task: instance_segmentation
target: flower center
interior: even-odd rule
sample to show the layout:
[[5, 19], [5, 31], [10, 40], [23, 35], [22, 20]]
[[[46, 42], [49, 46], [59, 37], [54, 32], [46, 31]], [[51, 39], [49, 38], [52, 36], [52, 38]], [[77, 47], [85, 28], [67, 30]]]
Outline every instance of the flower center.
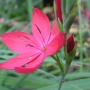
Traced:
[[44, 53], [46, 51], [46, 47], [43, 47], [42, 50]]

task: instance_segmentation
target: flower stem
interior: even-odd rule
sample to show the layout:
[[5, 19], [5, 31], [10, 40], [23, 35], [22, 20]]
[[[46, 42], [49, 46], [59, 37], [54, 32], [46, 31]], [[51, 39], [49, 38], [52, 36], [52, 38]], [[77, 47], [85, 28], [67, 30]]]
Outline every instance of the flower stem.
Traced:
[[65, 72], [64, 68], [63, 63], [59, 60], [60, 59], [54, 56], [50, 56], [58, 63], [61, 70], [61, 74], [59, 84], [58, 90], [61, 90], [61, 87], [64, 80], [65, 74], [64, 70]]
[[61, 90], [62, 83], [64, 82], [64, 79], [68, 71], [70, 65], [66, 65], [65, 71], [64, 75], [62, 75], [60, 76], [60, 80], [58, 90]]
[[64, 68], [62, 63], [59, 59], [52, 55], [51, 57], [57, 62], [62, 72], [63, 75], [64, 73]]
[[64, 80], [64, 77], [62, 76], [61, 75], [60, 80], [58, 90], [61, 90], [61, 87]]

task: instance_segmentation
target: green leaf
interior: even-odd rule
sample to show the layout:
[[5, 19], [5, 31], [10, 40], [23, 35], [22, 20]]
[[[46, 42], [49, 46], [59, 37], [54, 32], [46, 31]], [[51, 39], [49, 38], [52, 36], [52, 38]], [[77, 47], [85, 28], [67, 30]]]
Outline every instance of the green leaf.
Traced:
[[66, 14], [70, 14], [69, 13], [73, 8], [77, 0], [66, 0]]
[[5, 87], [1, 86], [0, 86], [0, 90], [11, 90]]
[[59, 18], [57, 21], [58, 22], [58, 26], [60, 31], [63, 32], [63, 26], [61, 21], [60, 20]]
[[62, 7], [63, 19], [65, 19], [66, 15], [66, 0], [62, 0]]
[[[90, 78], [86, 79], [84, 79], [72, 81], [63, 83], [61, 90], [86, 90], [86, 89], [90, 90]], [[57, 90], [58, 89], [58, 85], [59, 83], [55, 84], [42, 88], [36, 90]]]
[[79, 73], [75, 72], [73, 73], [67, 74], [65, 78], [67, 80], [74, 80], [80, 78], [90, 78], [90, 72], [81, 72]]
[[74, 21], [75, 17], [77, 14], [77, 10], [78, 9], [74, 8], [73, 9], [69, 14], [65, 20], [64, 23], [65, 32], [68, 32], [71, 26]]
[[[19, 83], [19, 85], [15, 88], [22, 87], [22, 88], [36, 88], [37, 89], [38, 88], [46, 87], [47, 86], [55, 84], [56, 81], [54, 82], [54, 80], [49, 80], [49, 79], [42, 79], [41, 77], [38, 76], [34, 76], [34, 75], [27, 78], [20, 83]], [[7, 77], [4, 83], [5, 86], [10, 86], [11, 87], [14, 86], [17, 82], [19, 78], [19, 77]], [[38, 78], [37, 80], [36, 78]], [[3, 90], [2, 88], [1, 90]], [[1, 78], [1, 77], [0, 78]], [[34, 78], [35, 78], [35, 79]], [[36, 80], [35, 79], [36, 79]]]

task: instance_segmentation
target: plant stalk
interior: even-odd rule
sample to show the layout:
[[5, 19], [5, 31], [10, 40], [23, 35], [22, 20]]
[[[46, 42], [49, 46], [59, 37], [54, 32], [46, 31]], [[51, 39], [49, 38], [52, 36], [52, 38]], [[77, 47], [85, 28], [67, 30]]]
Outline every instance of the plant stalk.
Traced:
[[52, 55], [51, 57], [57, 62], [61, 70], [63, 75], [64, 75], [64, 69], [63, 65], [59, 59]]
[[61, 90], [61, 87], [64, 80], [64, 76], [61, 76], [60, 79], [58, 90]]

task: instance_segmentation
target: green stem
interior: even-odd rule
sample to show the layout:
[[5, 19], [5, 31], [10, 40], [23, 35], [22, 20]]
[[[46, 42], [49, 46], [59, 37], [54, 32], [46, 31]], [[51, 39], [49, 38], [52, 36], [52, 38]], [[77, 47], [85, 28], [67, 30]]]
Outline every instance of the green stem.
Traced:
[[64, 80], [64, 76], [62, 76], [60, 77], [60, 81], [59, 85], [58, 90], [61, 90], [61, 87]]
[[70, 66], [71, 65], [66, 65], [65, 71], [64, 75], [61, 75], [60, 77], [60, 81], [59, 85], [58, 90], [61, 90], [62, 83], [64, 82], [64, 79], [67, 73]]
[[[80, 45], [80, 61], [83, 62], [83, 46], [82, 48], [83, 44], [83, 40], [82, 39], [83, 35], [82, 30], [82, 26], [81, 13], [81, 0], [77, 0], [78, 10], [79, 22], [79, 35], [80, 41], [79, 39]], [[83, 65], [81, 63], [80, 68], [80, 72], [84, 71], [83, 70]]]
[[13, 85], [15, 86], [12, 86], [11, 90], [16, 90], [16, 88], [21, 84], [19, 83], [23, 83], [21, 82], [30, 74], [24, 74], [26, 75], [21, 75], [23, 76], [19, 78], [21, 79], [17, 79], [19, 80]]
[[63, 75], [64, 75], [64, 69], [63, 65], [59, 59], [52, 55], [51, 57], [57, 62], [61, 70]]
[[63, 65], [59, 59], [58, 57], [52, 56], [51, 56], [58, 64], [61, 70], [61, 74], [60, 79], [58, 90], [60, 90], [63, 82], [64, 80], [65, 75], [64, 74], [64, 69]]
[[32, 15], [32, 11], [33, 7], [32, 0], [27, 0], [27, 8], [29, 16], [29, 20], [31, 21]]

